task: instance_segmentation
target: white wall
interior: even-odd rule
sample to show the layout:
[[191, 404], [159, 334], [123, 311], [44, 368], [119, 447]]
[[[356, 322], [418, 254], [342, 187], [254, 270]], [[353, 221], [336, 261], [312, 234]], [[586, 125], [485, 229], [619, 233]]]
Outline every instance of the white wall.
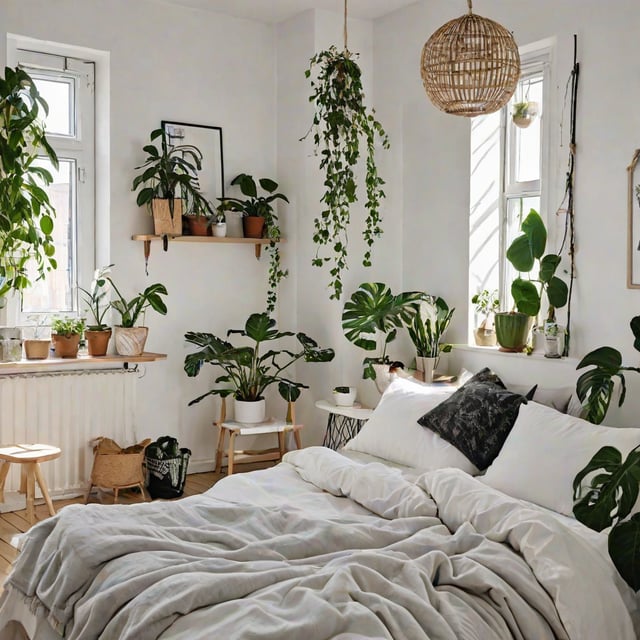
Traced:
[[136, 206], [131, 184], [135, 168], [143, 159], [142, 147], [163, 119], [221, 126], [223, 130], [226, 183], [240, 171], [278, 179], [276, 161], [276, 124], [275, 47], [272, 27], [251, 21], [144, 0], [56, 0], [3, 0], [0, 18], [0, 57], [4, 58], [6, 32], [111, 52], [110, 144], [111, 148], [110, 260], [116, 264], [114, 275], [127, 296], [154, 282], [164, 282], [168, 290], [168, 316], [146, 315], [150, 331], [147, 350], [168, 353], [167, 361], [149, 364], [139, 383], [138, 437], [174, 434], [194, 452], [192, 469], [198, 468], [198, 460], [212, 460], [214, 445], [214, 400], [208, 400], [192, 408], [186, 402], [208, 389], [214, 377], [213, 367], [194, 380], [187, 378], [182, 369], [184, 355], [188, 352], [182, 337], [187, 330], [222, 332], [240, 326], [250, 312], [263, 310], [268, 259], [255, 260], [253, 247], [237, 245], [170, 244], [168, 253], [163, 253], [160, 244], [153, 244], [148, 277], [144, 273], [142, 244], [131, 241], [131, 234], [152, 232], [151, 219]]
[[[561, 193], [564, 184], [567, 153], [568, 117], [565, 113], [563, 148], [559, 148], [561, 107], [572, 60], [572, 35], [577, 32], [581, 65], [577, 133], [576, 229], [577, 267], [572, 315], [573, 343], [572, 357], [579, 358], [593, 348], [607, 344], [622, 350], [627, 364], [639, 363], [627, 322], [640, 311], [640, 293], [626, 289], [626, 168], [639, 141], [633, 139], [640, 126], [640, 112], [632, 107], [640, 98], [640, 59], [635, 53], [635, 35], [640, 27], [640, 14], [636, 0], [603, 3], [595, 0], [540, 0], [533, 4], [500, 0], [486, 0], [476, 10], [511, 29], [519, 46], [554, 36], [557, 42], [553, 73], [554, 107], [551, 114], [554, 144], [551, 160], [551, 194]], [[463, 118], [445, 115], [428, 102], [419, 74], [419, 58], [423, 44], [440, 25], [462, 13], [451, 3], [420, 2], [375, 22], [374, 41], [376, 80], [376, 105], [380, 114], [385, 114], [393, 143], [403, 145], [391, 189], [404, 193], [403, 287], [419, 287], [443, 295], [457, 310], [450, 338], [466, 342], [468, 301], [467, 278], [468, 251], [467, 244], [469, 166], [469, 123]], [[558, 377], [558, 364], [517, 359], [505, 366], [521, 375], [531, 371], [534, 383]], [[630, 394], [622, 413], [612, 412], [608, 423], [637, 424], [639, 382], [632, 373]], [[504, 369], [507, 359], [482, 355], [487, 364]], [[478, 358], [461, 351], [455, 360], [475, 366]], [[563, 376], [572, 385], [575, 362], [562, 366]]]

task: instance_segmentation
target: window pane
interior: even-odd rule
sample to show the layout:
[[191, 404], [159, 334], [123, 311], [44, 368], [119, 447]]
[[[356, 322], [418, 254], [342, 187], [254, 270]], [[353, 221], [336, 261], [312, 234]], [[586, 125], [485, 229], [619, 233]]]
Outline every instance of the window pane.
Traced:
[[53, 312], [69, 312], [73, 310], [75, 275], [73, 265], [75, 261], [75, 233], [74, 226], [76, 161], [72, 159], [59, 159], [59, 169], [55, 170], [49, 161], [43, 158], [38, 163], [52, 173], [53, 181], [46, 190], [52, 205], [56, 212], [53, 235], [55, 247], [55, 258], [57, 262], [57, 269], [48, 273], [45, 280], [35, 281], [37, 274], [34, 266], [29, 276], [33, 286], [22, 293], [22, 311], [28, 313]]
[[540, 179], [541, 126], [541, 107], [543, 103], [543, 80], [541, 76], [520, 80], [516, 102], [537, 102], [537, 115], [526, 129], [513, 125], [512, 130], [515, 136], [515, 174], [514, 178], [516, 182], [526, 182]]
[[47, 134], [62, 135], [70, 136], [75, 135], [74, 98], [74, 81], [70, 78], [60, 79], [31, 72], [31, 76], [38, 90], [47, 103], [50, 111], [44, 120]]

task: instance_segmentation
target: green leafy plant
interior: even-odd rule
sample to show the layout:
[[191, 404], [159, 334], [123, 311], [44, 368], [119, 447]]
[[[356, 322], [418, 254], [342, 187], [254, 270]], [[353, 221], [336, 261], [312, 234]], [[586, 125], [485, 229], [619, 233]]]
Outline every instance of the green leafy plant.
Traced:
[[107, 278], [114, 264], [109, 265], [96, 269], [89, 290], [79, 287], [78, 288], [83, 294], [83, 299], [93, 317], [94, 323], [88, 326], [88, 329], [92, 331], [102, 331], [108, 327], [103, 321], [106, 314], [110, 307], [110, 303], [104, 299], [108, 296], [107, 282]]
[[31, 266], [35, 266], [36, 279], [43, 279], [47, 272], [57, 267], [53, 236], [55, 211], [45, 190], [53, 181], [52, 175], [39, 160], [43, 155], [57, 170], [58, 161], [55, 153], [47, 141], [42, 116], [48, 114], [48, 105], [40, 95], [32, 79], [23, 69], [6, 67], [4, 77], [0, 79], [0, 300], [9, 291], [19, 291], [31, 285], [29, 273]]
[[449, 325], [455, 309], [450, 310], [444, 298], [426, 295], [411, 323], [407, 327], [410, 338], [414, 345], [418, 356], [420, 357], [437, 358], [441, 352], [450, 352], [453, 346], [449, 344], [441, 344], [441, 340]]
[[202, 167], [202, 153], [195, 145], [169, 145], [165, 129], [160, 128], [152, 131], [150, 135], [150, 143], [159, 138], [159, 147], [155, 144], [147, 144], [142, 149], [148, 154], [145, 162], [135, 168], [141, 172], [135, 176], [132, 185], [133, 192], [139, 189], [136, 200], [138, 205], [150, 207], [154, 198], [167, 199], [172, 217], [174, 213], [174, 200], [182, 198], [186, 201], [185, 212], [200, 216], [204, 211], [209, 215], [213, 215], [213, 207], [200, 192], [200, 188], [197, 173]]
[[635, 591], [640, 590], [640, 512], [627, 519], [638, 498], [640, 482], [640, 444], [628, 454], [623, 462], [621, 452], [614, 447], [606, 446], [601, 448], [575, 478], [573, 484], [574, 507], [573, 512], [577, 520], [598, 532], [612, 526], [608, 536], [608, 548], [609, 554], [620, 574]]
[[[286, 400], [293, 402], [300, 396], [301, 389], [309, 387], [283, 376], [283, 372], [295, 362], [302, 359], [306, 362], [330, 362], [334, 357], [334, 349], [321, 349], [315, 341], [303, 333], [281, 332], [276, 327], [276, 322], [265, 313], [253, 313], [247, 320], [243, 330], [229, 330], [226, 337], [235, 334], [253, 341], [253, 345], [235, 346], [229, 342], [210, 333], [188, 332], [185, 336], [186, 341], [197, 346], [199, 350], [186, 356], [184, 366], [187, 375], [191, 377], [198, 375], [203, 364], [209, 363], [222, 369], [224, 374], [216, 379], [215, 384], [228, 383], [234, 388], [215, 388], [193, 400], [189, 404], [194, 404], [211, 395], [227, 396], [233, 394], [236, 399], [243, 401], [255, 401], [261, 399], [265, 390], [271, 385], [277, 383], [280, 395]], [[295, 335], [300, 347], [295, 351], [270, 349], [262, 354], [260, 350], [263, 343], [282, 339]]]
[[[621, 385], [621, 390], [619, 400], [619, 407], [624, 403], [626, 396], [626, 380], [623, 372], [628, 371], [640, 372], [640, 367], [622, 366], [622, 356], [619, 350], [606, 346], [590, 351], [580, 362], [577, 366], [577, 371], [588, 366], [594, 367], [581, 374], [576, 383], [576, 393], [586, 409], [586, 419], [596, 424], [600, 424], [604, 419], [610, 405], [614, 389], [614, 378], [619, 378]], [[640, 352], [640, 316], [636, 316], [631, 320], [630, 325], [634, 338], [634, 348]]]
[[515, 238], [507, 250], [506, 257], [520, 274], [532, 272], [537, 263], [538, 269], [537, 278], [524, 279], [520, 276], [512, 282], [511, 291], [515, 307], [520, 312], [530, 316], [537, 316], [540, 310], [542, 294], [546, 294], [548, 301], [547, 321], [555, 323], [555, 310], [566, 305], [568, 298], [568, 288], [565, 282], [555, 275], [562, 259], [559, 254], [550, 254], [544, 255], [547, 239], [547, 233], [542, 217], [532, 208], [520, 227], [522, 234]]
[[333, 390], [334, 393], [349, 394], [350, 392], [350, 387], [346, 386], [335, 386]]
[[288, 276], [288, 270], [282, 270], [279, 248], [276, 243], [280, 241], [281, 237], [277, 214], [274, 209], [274, 201], [279, 200], [290, 202], [284, 194], [277, 192], [278, 183], [268, 178], [262, 178], [258, 180], [259, 185], [268, 195], [258, 195], [258, 186], [251, 175], [243, 173], [235, 177], [230, 184], [238, 186], [245, 198], [226, 197], [221, 199], [222, 211], [227, 210], [239, 212], [244, 216], [264, 217], [265, 221], [265, 236], [271, 240], [268, 246], [270, 257], [268, 280], [267, 303], [267, 312], [273, 312], [277, 301], [277, 289], [280, 281]]
[[[314, 55], [305, 74], [308, 79], [316, 66], [318, 70], [317, 77], [311, 80], [312, 93], [309, 99], [314, 105], [315, 111], [311, 129], [302, 139], [312, 134], [316, 154], [321, 157], [319, 166], [324, 175], [325, 192], [321, 199], [323, 210], [314, 222], [315, 227], [313, 239], [317, 246], [316, 255], [311, 264], [319, 267], [328, 262], [333, 262], [330, 272], [331, 299], [339, 299], [343, 291], [342, 272], [347, 266], [348, 232], [351, 205], [357, 200], [357, 184], [355, 170], [360, 158], [361, 140], [366, 146], [366, 220], [363, 235], [367, 248], [362, 260], [365, 266], [371, 266], [371, 250], [375, 239], [381, 235], [380, 203], [385, 196], [382, 188], [384, 181], [378, 174], [375, 158], [375, 145], [378, 138], [384, 150], [389, 147], [388, 137], [381, 125], [374, 117], [374, 112], [365, 106], [360, 68], [354, 59], [358, 55], [332, 47]], [[330, 246], [327, 256], [320, 255], [324, 248]]]
[[124, 298], [111, 278], [107, 277], [118, 299], [111, 302], [111, 307], [119, 314], [121, 319], [120, 326], [127, 328], [137, 326], [137, 322], [141, 314], [145, 313], [149, 307], [163, 316], [167, 314], [167, 306], [161, 296], [167, 294], [166, 288], [163, 284], [157, 283], [153, 284], [146, 288], [143, 292], [138, 294], [129, 300]]
[[375, 379], [376, 375], [373, 364], [390, 364], [391, 361], [386, 352], [388, 345], [396, 338], [398, 329], [410, 325], [424, 296], [422, 292], [405, 292], [395, 296], [385, 283], [362, 283], [345, 304], [342, 315], [342, 326], [346, 339], [366, 351], [375, 351], [378, 347], [378, 336], [383, 333], [382, 353], [378, 356], [364, 358], [364, 364], [363, 379]]
[[52, 318], [51, 328], [53, 332], [58, 335], [68, 337], [74, 335], [82, 335], [85, 328], [85, 321], [83, 318], [63, 317]]
[[475, 311], [487, 317], [492, 313], [494, 313], [498, 311], [500, 307], [500, 302], [497, 290], [491, 291], [485, 289], [480, 292], [473, 295], [471, 301], [475, 306]]

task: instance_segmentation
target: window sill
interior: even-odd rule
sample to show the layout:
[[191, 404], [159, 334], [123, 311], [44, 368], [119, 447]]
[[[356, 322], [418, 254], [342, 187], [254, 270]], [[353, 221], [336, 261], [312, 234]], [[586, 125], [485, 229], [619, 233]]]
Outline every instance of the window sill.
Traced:
[[41, 360], [22, 360], [14, 362], [0, 362], [0, 375], [19, 374], [39, 372], [53, 372], [92, 369], [110, 369], [122, 367], [127, 368], [129, 364], [144, 363], [167, 359], [166, 354], [146, 352], [138, 356], [121, 356], [117, 355], [95, 356], [79, 356], [75, 358], [58, 358], [52, 357]]
[[497, 356], [511, 358], [517, 358], [527, 360], [542, 361], [555, 364], [559, 363], [571, 366], [575, 369], [580, 360], [571, 357], [555, 358], [546, 358], [542, 352], [534, 352], [530, 354], [522, 353], [511, 353], [500, 351], [498, 347], [488, 347], [466, 344], [454, 344], [453, 348], [458, 351], [462, 351], [487, 354], [491, 357]]

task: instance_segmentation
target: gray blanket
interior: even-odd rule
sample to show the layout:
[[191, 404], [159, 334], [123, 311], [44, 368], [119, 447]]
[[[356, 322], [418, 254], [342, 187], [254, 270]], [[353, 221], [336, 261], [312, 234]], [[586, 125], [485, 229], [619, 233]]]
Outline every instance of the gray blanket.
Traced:
[[253, 504], [249, 492], [245, 501], [228, 502], [214, 492], [180, 501], [127, 506], [73, 505], [31, 529], [7, 584], [48, 610], [51, 622], [65, 637], [79, 639], [224, 638], [305, 639], [366, 637], [371, 638], [488, 639], [492, 638], [631, 639], [635, 637], [621, 587], [607, 558], [551, 516], [527, 508], [453, 469], [426, 473], [413, 482], [397, 471], [378, 464], [360, 465], [321, 447], [287, 454], [285, 465], [292, 465], [300, 484], [307, 483], [359, 507], [334, 513], [297, 506], [294, 499], [277, 504]]

